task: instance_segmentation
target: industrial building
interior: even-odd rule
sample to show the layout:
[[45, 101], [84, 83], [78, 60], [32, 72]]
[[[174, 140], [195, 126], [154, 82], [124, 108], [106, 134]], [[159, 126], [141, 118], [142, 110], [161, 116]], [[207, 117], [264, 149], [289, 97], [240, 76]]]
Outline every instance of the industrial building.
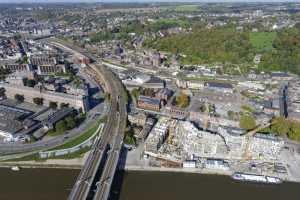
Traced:
[[13, 139], [15, 134], [16, 134], [21, 131], [24, 127], [24, 120], [29, 116], [33, 114], [31, 111], [26, 110], [9, 106], [4, 105], [0, 104], [0, 134], [4, 139], [4, 141], [9, 141]]
[[63, 104], [67, 104], [71, 107], [73, 107], [76, 109], [82, 109], [83, 112], [86, 112], [89, 108], [89, 103], [88, 98], [87, 96], [77, 95], [73, 95], [64, 93], [49, 91], [47, 91], [40, 87], [33, 88], [24, 86], [10, 84], [6, 83], [2, 83], [0, 86], [1, 87], [5, 88], [6, 93], [5, 91], [7, 97], [13, 99], [14, 99], [16, 94], [19, 94], [24, 96], [24, 101], [31, 103], [33, 103], [33, 99], [35, 98], [39, 98], [43, 99], [44, 106], [45, 105], [49, 105], [51, 101], [52, 102], [56, 102], [59, 105]]
[[0, 68], [9, 70], [10, 72], [23, 71], [32, 71], [32, 66], [28, 64], [24, 64], [12, 63], [13, 64], [8, 64], [0, 65]]
[[159, 111], [161, 107], [161, 101], [159, 99], [145, 96], [140, 95], [142, 96], [139, 96], [138, 100], [137, 104], [138, 102], [138, 107], [143, 109], [147, 109], [157, 111]]
[[38, 65], [37, 68], [37, 73], [40, 75], [45, 75], [57, 73], [65, 73], [67, 72], [66, 67], [64, 64], [60, 64], [58, 65]]
[[233, 92], [233, 88], [232, 84], [228, 83], [211, 82], [210, 82], [205, 82], [205, 84], [204, 84], [206, 88], [214, 90], [220, 92], [228, 93], [232, 93]]

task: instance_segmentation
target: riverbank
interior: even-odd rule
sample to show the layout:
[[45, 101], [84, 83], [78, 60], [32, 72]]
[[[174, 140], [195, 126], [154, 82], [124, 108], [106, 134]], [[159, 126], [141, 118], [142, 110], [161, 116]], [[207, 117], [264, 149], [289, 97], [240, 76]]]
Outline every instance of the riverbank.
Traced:
[[[176, 173], [180, 173], [195, 174], [212, 175], [231, 176], [234, 172], [235, 171], [227, 170], [229, 171], [221, 170], [199, 169], [200, 168], [177, 168], [157, 167], [146, 166], [130, 165], [126, 165], [124, 170], [128, 172], [157, 172]], [[286, 178], [279, 177], [285, 182], [298, 183], [299, 185], [300, 181], [300, 180], [291, 178], [292, 177]]]
[[129, 172], [131, 171], [135, 172], [134, 171], [155, 172], [171, 172], [182, 173], [201, 174], [221, 175], [227, 176], [231, 176], [233, 172], [229, 170], [229, 171], [220, 170], [216, 170], [200, 169], [202, 170], [195, 168], [174, 168], [160, 167], [142, 166], [126, 165], [124, 170]]
[[17, 166], [23, 168], [48, 168], [67, 169], [81, 169], [85, 162], [87, 158], [89, 153], [85, 153], [82, 157], [71, 159], [50, 159], [38, 161], [31, 160], [25, 161], [10, 161], [0, 162], [0, 167], [3, 168], [10, 168], [13, 166]]

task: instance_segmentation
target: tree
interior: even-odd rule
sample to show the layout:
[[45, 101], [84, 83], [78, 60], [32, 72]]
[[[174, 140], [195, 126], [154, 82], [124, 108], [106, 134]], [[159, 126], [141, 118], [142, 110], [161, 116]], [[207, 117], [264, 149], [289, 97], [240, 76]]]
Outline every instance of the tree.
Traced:
[[73, 116], [69, 116], [65, 119], [66, 123], [68, 129], [73, 129], [76, 125], [76, 121], [74, 117]]
[[65, 120], [60, 120], [62, 121], [57, 122], [55, 126], [56, 132], [62, 133], [63, 132], [67, 130], [67, 124]]
[[211, 113], [215, 113], [216, 108], [214, 104], [209, 104], [208, 109], [210, 114]]
[[240, 123], [239, 121], [240, 128], [246, 129], [247, 130], [251, 130], [255, 128], [256, 127], [256, 123], [255, 119], [252, 115], [246, 114], [242, 115], [240, 118]]
[[111, 99], [111, 95], [109, 93], [105, 93], [105, 99], [106, 101], [110, 101]]
[[207, 109], [205, 104], [202, 104], [199, 108], [200, 112], [204, 113], [204, 111], [205, 113]]
[[135, 144], [135, 140], [134, 137], [133, 137], [129, 135], [125, 135], [124, 142], [125, 143], [129, 145], [134, 145]]
[[69, 107], [69, 104], [67, 103], [61, 103], [60, 106], [60, 108], [65, 108]]
[[292, 124], [291, 122], [287, 120], [283, 117], [278, 117], [273, 119], [272, 118], [271, 127], [271, 131], [277, 135], [285, 135], [290, 131]]
[[23, 102], [24, 102], [25, 98], [24, 99], [24, 95], [19, 94], [15, 94], [14, 98], [15, 98], [16, 101], [20, 103]]
[[291, 129], [288, 134], [288, 137], [293, 140], [300, 141], [300, 124], [298, 123], [293, 123], [291, 127]]
[[227, 113], [228, 118], [231, 120], [238, 120], [239, 118], [239, 113], [229, 110]]
[[24, 78], [23, 80], [23, 84], [26, 86], [30, 87], [34, 87], [36, 85], [36, 81], [32, 79]]
[[155, 96], [155, 92], [154, 89], [150, 88], [145, 88], [142, 92], [142, 94], [146, 96], [153, 97]]
[[242, 105], [241, 108], [246, 112], [253, 113], [254, 112], [254, 108], [252, 106], [248, 105]]
[[57, 109], [58, 105], [57, 106], [57, 102], [52, 102], [52, 100], [49, 104], [49, 107], [53, 109]]
[[29, 79], [26, 81], [26, 86], [30, 87], [34, 87], [36, 84], [35, 80]]
[[40, 106], [43, 105], [43, 98], [35, 97], [37, 98], [33, 98], [33, 101], [35, 104]]
[[178, 96], [176, 96], [175, 101], [176, 106], [180, 107], [181, 108], [186, 108], [189, 104], [189, 96], [183, 93], [182, 93]]
[[133, 89], [131, 93], [133, 97], [137, 100], [140, 95], [140, 93], [139, 89]]
[[5, 96], [5, 92], [6, 92], [5, 88], [0, 88], [0, 97], [4, 97]]
[[28, 78], [23, 78], [22, 81], [23, 81], [23, 85], [26, 86], [27, 84], [27, 82]]
[[10, 70], [6, 69], [0, 68], [0, 80], [1, 80], [5, 79], [6, 75], [10, 73]]

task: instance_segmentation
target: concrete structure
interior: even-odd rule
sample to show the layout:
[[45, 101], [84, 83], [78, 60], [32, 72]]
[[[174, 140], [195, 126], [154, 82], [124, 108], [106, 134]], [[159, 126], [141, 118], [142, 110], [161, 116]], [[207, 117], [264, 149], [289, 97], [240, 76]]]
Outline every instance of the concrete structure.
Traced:
[[52, 57], [42, 56], [34, 56], [29, 59], [30, 63], [34, 66], [38, 66], [45, 65], [52, 66], [57, 64], [57, 62], [56, 58]]
[[144, 96], [139, 96], [138, 103], [138, 107], [140, 108], [152, 110], [157, 111], [159, 111], [161, 106], [161, 101], [158, 99], [150, 97]]
[[138, 143], [143, 142], [144, 142], [144, 141], [152, 129], [155, 122], [156, 121], [152, 118], [147, 118], [145, 125], [144, 124], [143, 128], [139, 134], [133, 136], [137, 139], [137, 141]]
[[145, 154], [152, 154], [150, 155], [157, 154], [158, 152], [158, 151], [167, 138], [169, 122], [169, 119], [162, 116], [153, 128], [145, 142]]
[[59, 73], [66, 73], [66, 66], [64, 65], [38, 65], [37, 68], [37, 73], [40, 75], [45, 75]]
[[0, 68], [4, 69], [8, 69], [10, 72], [21, 71], [32, 71], [32, 66], [27, 64], [22, 64], [15, 63], [11, 64], [7, 64], [0, 66]]
[[155, 96], [157, 96], [155, 97], [161, 100], [164, 100], [166, 103], [172, 95], [173, 93], [170, 89], [166, 88], [162, 88], [164, 89], [161, 89], [157, 92]]
[[205, 82], [205, 84], [204, 84], [206, 88], [218, 91], [219, 92], [231, 93], [233, 92], [233, 88], [232, 84], [228, 83], [211, 82]]
[[284, 141], [283, 140], [271, 135], [260, 134], [256, 134], [252, 139], [251, 141], [250, 148], [250, 153], [252, 158], [255, 159], [274, 160], [278, 159], [279, 154], [282, 149], [284, 145]]
[[46, 119], [41, 123], [48, 129], [53, 129], [56, 123], [63, 119], [69, 115], [74, 111], [72, 108], [63, 108], [61, 109], [56, 112], [55, 112], [51, 115], [46, 118], [48, 119]]
[[139, 114], [130, 114], [128, 115], [128, 119], [130, 123], [135, 124], [140, 126], [144, 126], [146, 123], [147, 117], [146, 115], [142, 113], [137, 113]]
[[194, 160], [187, 160], [183, 162], [183, 168], [196, 168], [196, 161]]
[[33, 100], [35, 98], [42, 98], [43, 100], [44, 105], [49, 105], [51, 101], [52, 102], [57, 102], [58, 105], [65, 104], [69, 104], [70, 107], [73, 107], [77, 109], [82, 109], [83, 112], [86, 112], [89, 108], [88, 97], [79, 95], [77, 96], [69, 94], [62, 93], [49, 91], [39, 88], [33, 88], [24, 86], [8, 84], [6, 83], [2, 83], [4, 84], [0, 84], [0, 88], [1, 87], [5, 88], [6, 92], [6, 96], [9, 98], [14, 99], [16, 94], [20, 94], [25, 96], [24, 97], [26, 102], [34, 103]]
[[220, 170], [229, 170], [230, 168], [229, 169], [229, 164], [223, 160], [221, 159], [207, 159], [205, 163], [205, 167], [209, 169]]
[[36, 123], [31, 124], [27, 127], [25, 127], [25, 125], [24, 120], [33, 113], [30, 111], [9, 106], [3, 105], [0, 104], [0, 134], [3, 138], [4, 136], [4, 141], [13, 141], [15, 135], [21, 131], [26, 128], [30, 128], [31, 126], [35, 124]]

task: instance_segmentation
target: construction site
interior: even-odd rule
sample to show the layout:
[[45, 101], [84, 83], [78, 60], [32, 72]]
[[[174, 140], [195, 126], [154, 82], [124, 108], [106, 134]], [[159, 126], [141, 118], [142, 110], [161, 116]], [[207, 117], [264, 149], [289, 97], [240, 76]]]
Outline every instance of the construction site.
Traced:
[[175, 163], [182, 168], [199, 168], [199, 170], [207, 169], [221, 171], [232, 171], [230, 172], [241, 171], [251, 173], [274, 175], [284, 178], [287, 176], [286, 166], [281, 161], [280, 154], [284, 146], [284, 141], [278, 137], [257, 133], [253, 131], [243, 135], [232, 134], [225, 129], [219, 127], [217, 133], [201, 130], [195, 126], [192, 122], [173, 119], [165, 117], [160, 117], [158, 121], [150, 133], [144, 144], [144, 154], [166, 166], [169, 161], [171, 167]]

